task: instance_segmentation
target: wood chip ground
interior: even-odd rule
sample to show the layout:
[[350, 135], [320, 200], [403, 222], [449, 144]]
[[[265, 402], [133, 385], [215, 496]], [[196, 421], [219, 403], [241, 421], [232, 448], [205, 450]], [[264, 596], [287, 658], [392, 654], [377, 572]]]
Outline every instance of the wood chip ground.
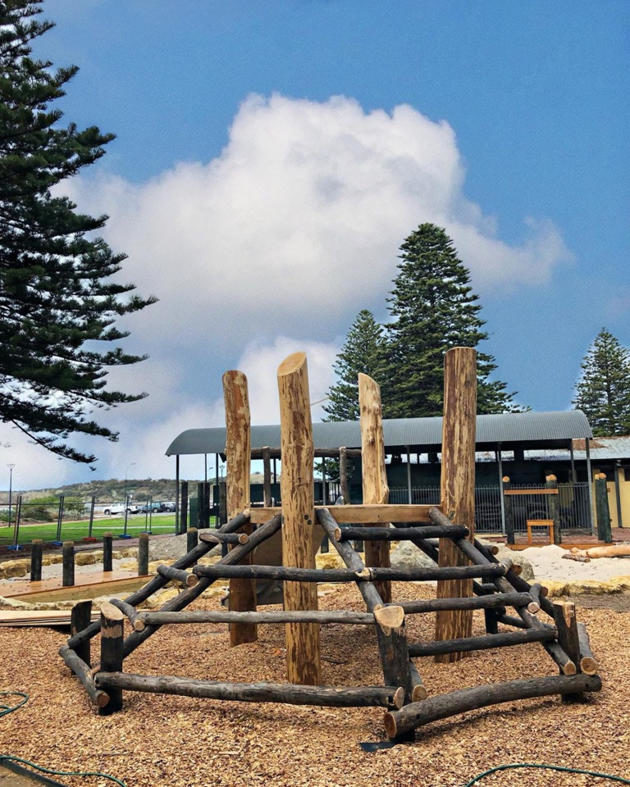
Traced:
[[[31, 696], [26, 706], [0, 720], [0, 750], [53, 768], [106, 771], [125, 781], [127, 787], [213, 785], [416, 785], [432, 787], [460, 787], [477, 774], [498, 764], [523, 761], [585, 768], [630, 777], [630, 605], [617, 604], [617, 608], [578, 609], [579, 619], [587, 623], [594, 652], [600, 663], [604, 689], [585, 704], [567, 705], [554, 698], [516, 702], [484, 709], [420, 728], [413, 743], [366, 754], [359, 742], [385, 740], [382, 709], [330, 709], [267, 704], [233, 703], [126, 692], [123, 712], [100, 718], [90, 705], [83, 689], [56, 654], [67, 635], [51, 629], [0, 629], [0, 688], [26, 691]], [[126, 671], [240, 681], [285, 680], [284, 627], [259, 626], [259, 641], [230, 650], [226, 625], [165, 626], [125, 661]], [[430, 658], [416, 660], [430, 695], [495, 681], [555, 674], [553, 663], [538, 644], [477, 653], [453, 665], [434, 664]], [[322, 628], [323, 681], [332, 686], [382, 683], [374, 632], [369, 627], [332, 625]], [[513, 770], [485, 777], [481, 787], [585, 786], [606, 784], [600, 779], [547, 771]], [[354, 586], [320, 590], [320, 609], [365, 609]], [[433, 616], [408, 616], [409, 638], [433, 638]], [[432, 597], [435, 589], [418, 584], [394, 585], [394, 598]], [[112, 784], [101, 779], [62, 778], [67, 785]], [[192, 608], [217, 607], [217, 598], [201, 599]], [[483, 615], [475, 612], [474, 632], [483, 633]], [[98, 653], [98, 637], [92, 644], [94, 656]]]

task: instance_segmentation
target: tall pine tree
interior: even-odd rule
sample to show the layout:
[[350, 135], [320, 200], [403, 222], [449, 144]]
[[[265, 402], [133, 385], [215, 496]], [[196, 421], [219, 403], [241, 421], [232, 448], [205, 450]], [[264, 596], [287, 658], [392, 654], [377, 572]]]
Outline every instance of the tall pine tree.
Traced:
[[137, 363], [142, 357], [126, 354], [117, 346], [102, 350], [100, 343], [116, 342], [128, 335], [113, 325], [118, 317], [142, 309], [153, 300], [129, 294], [135, 286], [112, 281], [110, 277], [120, 271], [125, 254], [115, 254], [104, 241], [93, 234], [104, 226], [107, 216], [93, 217], [79, 213], [70, 199], [52, 194], [53, 187], [99, 159], [114, 135], [101, 133], [95, 126], [79, 131], [74, 124], [60, 126], [62, 112], [50, 105], [64, 95], [64, 87], [78, 70], [74, 66], [52, 70], [52, 63], [31, 58], [31, 43], [50, 29], [53, 23], [37, 20], [42, 0], [0, 0], [0, 347], [0, 420], [17, 426], [38, 443], [61, 456], [88, 463], [95, 458], [71, 447], [66, 441], [73, 432], [115, 439], [117, 435], [89, 418], [92, 410], [138, 400], [141, 396], [106, 390], [107, 367]]
[[323, 407], [329, 421], [359, 420], [358, 384], [358, 373], [365, 373], [380, 383], [384, 361], [384, 351], [383, 328], [376, 322], [370, 310], [361, 310], [349, 330], [344, 344], [337, 357], [334, 367], [338, 380], [329, 390], [327, 404]]
[[[392, 320], [386, 327], [388, 336], [387, 365], [383, 389], [383, 410], [387, 418], [441, 415], [443, 399], [443, 363], [445, 351], [454, 346], [477, 347], [488, 335], [483, 329], [485, 323], [480, 316], [481, 307], [470, 285], [470, 274], [458, 256], [452, 242], [443, 229], [425, 222], [402, 243], [398, 272], [388, 302]], [[478, 413], [496, 413], [514, 409], [511, 394], [507, 393], [505, 383], [487, 379], [496, 368], [493, 356], [478, 351]]]
[[609, 331], [602, 327], [581, 364], [582, 373], [576, 387], [574, 406], [584, 412], [588, 418], [594, 434], [599, 436], [630, 435], [630, 354]]

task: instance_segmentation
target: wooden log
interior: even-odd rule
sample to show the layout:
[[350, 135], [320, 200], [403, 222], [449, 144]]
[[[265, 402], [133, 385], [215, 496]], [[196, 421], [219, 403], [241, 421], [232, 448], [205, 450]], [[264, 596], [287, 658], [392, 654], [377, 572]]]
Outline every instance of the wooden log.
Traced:
[[[157, 591], [165, 586], [170, 580], [158, 575], [125, 599], [128, 604], [137, 607]], [[211, 549], [211, 545], [201, 543], [191, 552], [181, 557], [173, 563], [172, 568], [186, 569], [192, 566]], [[68, 646], [75, 649], [79, 643], [96, 635], [100, 630], [100, 621], [95, 621], [82, 631], [71, 637], [68, 641]], [[249, 518], [249, 510], [245, 510], [229, 521], [221, 528], [221, 532], [231, 532], [239, 529]]]
[[[466, 347], [455, 347], [446, 352], [444, 364], [444, 410], [442, 440], [441, 486], [441, 508], [450, 521], [468, 527], [470, 540], [474, 539], [476, 392], [477, 383], [476, 354], [474, 349]], [[472, 612], [468, 610], [446, 610], [436, 613], [436, 640], [448, 640], [470, 636], [472, 629]], [[438, 580], [437, 598], [464, 597], [472, 596], [472, 582], [464, 580]], [[439, 544], [439, 566], [467, 565], [467, 561], [450, 538], [441, 538]], [[452, 662], [461, 658], [461, 653], [449, 652], [436, 657], [437, 662]]]
[[[107, 601], [101, 605], [101, 638], [100, 669], [105, 672], [122, 672], [123, 664], [123, 646], [124, 640], [123, 613]], [[98, 710], [100, 715], [108, 715], [122, 709], [122, 690], [118, 687], [108, 688], [109, 702]]]
[[395, 739], [424, 724], [471, 710], [495, 704], [558, 694], [599, 691], [601, 687], [601, 681], [598, 676], [576, 675], [574, 676], [556, 676], [542, 677], [498, 683], [463, 689], [442, 695], [430, 697], [421, 702], [406, 705], [401, 710], [387, 713], [384, 720], [386, 732], [390, 739]]
[[[581, 661], [578, 629], [575, 606], [574, 602], [570, 601], [553, 601], [554, 617], [556, 625], [558, 642], [562, 648], [577, 667], [579, 667]], [[571, 702], [579, 700], [582, 698], [580, 694], [573, 694], [563, 697], [564, 701]]]
[[185, 570], [177, 569], [171, 566], [163, 565], [159, 565], [157, 568], [158, 574], [169, 581], [176, 581], [188, 587], [194, 586], [198, 581], [198, 577], [193, 573], [186, 572]]
[[428, 693], [424, 685], [420, 674], [414, 662], [410, 660], [409, 667], [412, 685], [411, 700], [413, 702], [417, 702], [426, 699]]
[[405, 601], [399, 602], [406, 614], [433, 612], [446, 609], [493, 609], [507, 605], [515, 607], [527, 606], [531, 601], [531, 594], [514, 592], [500, 593], [493, 587], [495, 593], [476, 597], [445, 599], [434, 599]]
[[484, 608], [484, 620], [486, 633], [492, 635], [498, 634], [498, 613], [497, 609], [491, 608]]
[[206, 543], [211, 544], [225, 543], [228, 544], [244, 544], [248, 542], [250, 536], [246, 533], [220, 533], [203, 533], [199, 536], [200, 540]]
[[381, 540], [398, 541], [437, 537], [454, 538], [462, 538], [468, 536], [468, 529], [462, 526], [448, 525], [429, 525], [421, 527], [395, 528], [387, 528], [375, 526], [369, 527], [358, 527], [348, 526], [336, 529], [335, 536], [337, 541], [360, 540]]
[[[250, 419], [247, 378], [242, 372], [233, 370], [225, 372], [223, 380], [226, 426], [227, 496], [227, 514], [229, 518], [250, 505], [250, 456], [251, 452]], [[256, 588], [253, 580], [236, 578], [230, 581], [229, 608], [236, 611], [256, 611]], [[248, 642], [257, 641], [257, 632], [255, 624], [239, 623], [230, 626], [230, 645], [235, 646]], [[251, 563], [253, 554], [249, 553], [244, 558], [244, 563]], [[250, 524], [245, 530], [251, 529]]]
[[134, 627], [137, 631], [141, 631], [147, 625], [185, 624], [198, 623], [231, 623], [238, 622], [272, 624], [294, 622], [307, 623], [375, 625], [375, 614], [349, 611], [306, 610], [290, 611], [281, 610], [248, 612], [241, 612], [218, 610], [195, 610], [176, 612], [146, 612], [138, 614]]
[[[364, 504], [387, 504], [389, 496], [389, 489], [386, 475], [380, 387], [372, 378], [360, 372], [358, 378], [362, 459], [362, 487]], [[365, 566], [390, 567], [390, 553], [389, 544], [383, 540], [375, 541], [371, 539], [365, 543]], [[391, 582], [376, 582], [376, 588], [385, 604], [391, 601]]]
[[113, 537], [110, 532], [106, 532], [103, 536], [103, 572], [111, 572], [113, 569]]
[[122, 600], [113, 597], [110, 602], [113, 606], [120, 610], [128, 619], [131, 625], [134, 629], [138, 630], [137, 625], [139, 621], [139, 614], [135, 607]]
[[[410, 663], [403, 617], [403, 622], [400, 628], [393, 628], [386, 630], [380, 626], [376, 627], [377, 640], [384, 678], [386, 683], [392, 685], [401, 685], [404, 689], [405, 701], [411, 701], [413, 690], [413, 685], [409, 665]], [[332, 517], [327, 509], [318, 509], [317, 514], [318, 520], [331, 540], [335, 548], [349, 570], [361, 575], [366, 570], [364, 564], [359, 555], [348, 542], [334, 542], [334, 532], [337, 528], [338, 524]], [[368, 611], [374, 612], [383, 606], [381, 597], [373, 583], [369, 581], [359, 581], [357, 586], [366, 604]]]
[[[86, 628], [90, 624], [91, 620], [92, 600], [85, 600], [75, 603], [71, 611], [71, 635], [74, 635]], [[77, 644], [76, 652], [78, 657], [89, 666], [91, 662], [90, 643], [89, 639]]]
[[140, 533], [138, 541], [137, 570], [139, 576], [146, 576], [149, 572], [149, 537], [148, 533]]
[[342, 707], [402, 707], [404, 693], [401, 687], [377, 686], [367, 686], [344, 688], [321, 686], [307, 686], [295, 684], [279, 684], [262, 682], [254, 683], [232, 683], [184, 678], [172, 676], [149, 676], [118, 672], [99, 672], [96, 677], [97, 685], [113, 689], [128, 690], [223, 700], [251, 702], [276, 702], [303, 705]]
[[263, 498], [264, 506], [268, 507], [272, 505], [271, 467], [270, 448], [267, 446], [262, 448], [263, 470]]
[[589, 636], [585, 624], [581, 622], [577, 622], [579, 643], [580, 659], [579, 664], [580, 672], [590, 675], [596, 674], [599, 668], [591, 650]]
[[195, 527], [191, 527], [186, 529], [187, 539], [187, 552], [191, 552], [198, 545], [199, 539], [198, 529]]
[[97, 687], [89, 664], [84, 661], [74, 650], [63, 644], [59, 649], [59, 654], [67, 665], [81, 682], [85, 689], [90, 699], [100, 710], [106, 707], [110, 701], [110, 697], [107, 692]]
[[66, 587], [75, 585], [75, 556], [74, 541], [65, 541], [62, 546], [62, 586]]
[[[294, 353], [286, 358], [279, 366], [277, 374], [280, 405], [282, 474], [281, 479], [281, 493], [283, 505], [282, 548], [284, 565], [307, 570], [315, 568], [311, 530], [314, 519], [313, 442], [306, 357], [304, 353]], [[318, 685], [321, 680], [319, 632], [318, 623], [298, 624], [288, 623], [286, 627], [287, 677], [291, 683]], [[284, 584], [284, 605], [287, 610], [318, 609], [317, 588], [313, 584], [297, 581]]]
[[409, 652], [412, 657], [429, 656], [454, 652], [466, 652], [510, 646], [534, 642], [552, 641], [556, 635], [555, 630], [546, 627], [545, 629], [531, 629], [513, 632], [503, 632], [496, 634], [489, 634], [446, 640], [418, 643], [409, 643]]
[[[316, 511], [326, 508], [338, 524], [365, 524], [430, 523], [429, 511], [436, 506], [428, 505], [388, 504], [384, 505], [377, 504], [347, 505], [315, 506]], [[260, 507], [251, 509], [250, 516], [252, 523], [259, 524], [267, 521], [273, 516], [283, 511], [280, 507], [273, 507], [267, 508]]]
[[42, 575], [43, 540], [39, 539], [32, 540], [31, 551], [30, 578], [32, 582], [37, 581], [41, 581]]
[[[220, 562], [209, 566], [197, 566], [192, 570], [197, 577], [218, 578], [232, 578], [271, 579], [292, 582], [305, 582], [309, 583], [328, 582], [332, 583], [357, 582], [384, 580], [403, 581], [434, 581], [446, 578], [457, 579], [476, 577], [503, 576], [506, 570], [501, 564], [481, 566], [477, 565], [446, 567], [405, 567], [395, 568], [365, 567], [360, 571], [338, 568], [332, 569], [300, 568], [260, 565], [226, 565]], [[191, 575], [184, 571], [179, 571], [167, 566], [158, 566], [158, 572], [163, 576], [192, 585]]]
[[497, 621], [506, 625], [512, 626], [516, 628], [523, 629], [527, 629], [528, 627], [526, 623], [519, 617], [499, 612], [498, 610], [497, 615]]
[[[239, 562], [248, 552], [253, 550], [265, 540], [276, 533], [280, 529], [282, 520], [278, 515], [252, 533], [247, 544], [236, 546], [221, 559], [220, 565], [231, 565]], [[202, 577], [196, 585], [189, 587], [174, 598], [169, 600], [161, 607], [160, 611], [177, 611], [183, 609], [203, 593], [213, 582], [213, 578]], [[128, 655], [157, 630], [160, 626], [146, 626], [144, 630], [132, 632], [126, 639], [124, 645], [124, 655]], [[191, 555], [187, 555], [186, 560], [180, 559], [183, 568], [186, 562], [193, 559]], [[208, 544], [199, 544], [197, 548], [205, 547], [206, 550], [210, 548]], [[177, 566], [180, 561], [177, 561], [172, 567]], [[126, 601], [131, 602], [131, 597]], [[240, 568], [247, 568], [245, 565]]]

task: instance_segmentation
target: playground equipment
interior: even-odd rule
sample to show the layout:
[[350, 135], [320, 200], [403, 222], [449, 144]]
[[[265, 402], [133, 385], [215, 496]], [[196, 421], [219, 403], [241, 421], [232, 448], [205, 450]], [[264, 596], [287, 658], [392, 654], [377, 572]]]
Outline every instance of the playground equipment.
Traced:
[[[584, 625], [578, 624], [572, 602], [550, 603], [540, 585], [528, 585], [508, 561], [501, 562], [474, 538], [474, 470], [476, 387], [475, 350], [454, 347], [446, 355], [440, 506], [388, 504], [379, 386], [366, 375], [359, 375], [364, 504], [314, 507], [313, 497], [313, 449], [306, 358], [301, 352], [290, 356], [278, 368], [281, 420], [282, 508], [248, 509], [250, 447], [247, 384], [242, 372], [227, 372], [223, 379], [226, 406], [229, 521], [214, 534], [202, 534], [200, 542], [171, 566], [159, 566], [157, 576], [123, 601], [115, 598], [102, 606], [100, 621], [90, 622], [91, 602], [81, 602], [72, 609], [72, 635], [59, 653], [79, 679], [102, 715], [122, 709], [122, 691], [131, 690], [231, 700], [339, 706], [386, 706], [385, 729], [391, 740], [405, 739], [424, 723], [490, 704], [555, 694], [575, 700], [602, 687]], [[176, 677], [129, 674], [123, 670], [124, 659], [163, 625], [228, 622], [233, 645], [257, 639], [257, 623], [285, 623], [288, 683], [232, 683]], [[562, 674], [484, 685], [429, 698], [414, 658], [433, 656], [438, 661], [456, 661], [467, 652], [539, 641]], [[383, 686], [331, 687], [320, 685], [319, 626], [328, 623], [374, 626], [384, 679]], [[321, 611], [317, 608], [316, 582], [355, 582], [365, 602], [367, 612]], [[409, 540], [438, 564], [434, 568], [391, 568], [388, 545], [395, 540]], [[230, 610], [186, 610], [212, 583], [220, 579], [230, 579]], [[437, 599], [392, 601], [391, 582], [437, 580]], [[259, 579], [282, 581], [284, 592], [284, 610], [257, 611], [254, 582]], [[435, 640], [416, 643], [407, 641], [405, 616], [436, 612]], [[316, 569], [314, 557], [315, 529], [319, 525], [337, 551], [346, 568]], [[283, 566], [251, 563], [258, 547], [279, 532], [282, 540]], [[156, 612], [141, 612], [137, 606], [172, 580], [185, 588]], [[217, 543], [227, 543], [232, 549], [215, 565], [198, 565], [198, 561]], [[472, 637], [472, 611], [483, 608], [487, 633]], [[91, 667], [90, 639], [101, 632], [100, 662]], [[350, 543], [354, 538], [366, 542], [365, 563]], [[536, 615], [541, 609], [553, 622], [541, 622]], [[124, 636], [125, 618], [133, 630]], [[505, 613], [511, 606], [517, 615]]]

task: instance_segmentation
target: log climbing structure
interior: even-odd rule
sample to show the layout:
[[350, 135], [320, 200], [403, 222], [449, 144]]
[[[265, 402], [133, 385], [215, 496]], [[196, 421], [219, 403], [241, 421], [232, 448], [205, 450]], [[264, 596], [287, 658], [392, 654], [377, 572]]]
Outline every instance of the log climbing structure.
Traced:
[[[101, 715], [121, 711], [123, 691], [151, 692], [228, 700], [338, 706], [380, 706], [385, 708], [385, 734], [393, 741], [413, 738], [416, 729], [429, 722], [497, 703], [557, 694], [571, 703], [602, 687], [584, 624], [577, 622], [573, 602], [552, 602], [541, 585], [526, 583], [510, 560], [498, 561], [495, 548], [480, 543], [474, 536], [474, 501], [476, 370], [475, 350], [455, 347], [446, 354], [440, 506], [388, 504], [379, 385], [365, 375], [359, 375], [363, 505], [314, 506], [313, 449], [306, 357], [300, 352], [287, 357], [278, 369], [281, 422], [281, 508], [249, 508], [250, 419], [246, 377], [239, 371], [226, 372], [223, 378], [226, 413], [227, 492], [229, 521], [213, 533], [202, 533], [198, 544], [171, 566], [160, 565], [156, 576], [125, 600], [114, 599], [102, 605], [100, 619], [91, 623], [91, 601], [78, 602], [72, 610], [71, 636], [59, 653], [82, 684]], [[178, 677], [131, 674], [124, 670], [124, 659], [164, 625], [228, 623], [231, 645], [256, 640], [258, 623], [286, 625], [287, 683], [234, 683]], [[462, 689], [430, 697], [422, 683], [422, 657], [450, 663], [473, 651], [511, 646], [538, 642], [560, 673]], [[383, 675], [383, 686], [321, 686], [319, 627], [331, 623], [374, 627]], [[365, 612], [318, 610], [318, 583], [355, 583], [365, 603]], [[391, 568], [389, 544], [407, 540], [435, 562], [435, 566]], [[206, 589], [219, 580], [230, 580], [229, 610], [187, 609]], [[261, 610], [256, 607], [255, 580], [273, 580], [283, 583], [283, 610]], [[437, 581], [436, 598], [420, 600], [392, 599], [392, 582], [401, 582]], [[408, 639], [405, 622], [408, 615], [435, 615], [435, 640], [417, 642]], [[255, 563], [257, 546], [281, 533], [283, 565], [262, 565]], [[314, 546], [324, 533], [337, 552], [344, 567], [317, 569]], [[141, 611], [140, 604], [172, 581], [181, 591], [156, 611]], [[212, 566], [198, 563], [217, 544], [227, 544], [230, 550]], [[484, 610], [486, 632], [472, 636], [472, 611]], [[100, 632], [100, 656], [92, 663], [91, 640]], [[356, 539], [365, 542], [365, 562], [352, 544]]]

